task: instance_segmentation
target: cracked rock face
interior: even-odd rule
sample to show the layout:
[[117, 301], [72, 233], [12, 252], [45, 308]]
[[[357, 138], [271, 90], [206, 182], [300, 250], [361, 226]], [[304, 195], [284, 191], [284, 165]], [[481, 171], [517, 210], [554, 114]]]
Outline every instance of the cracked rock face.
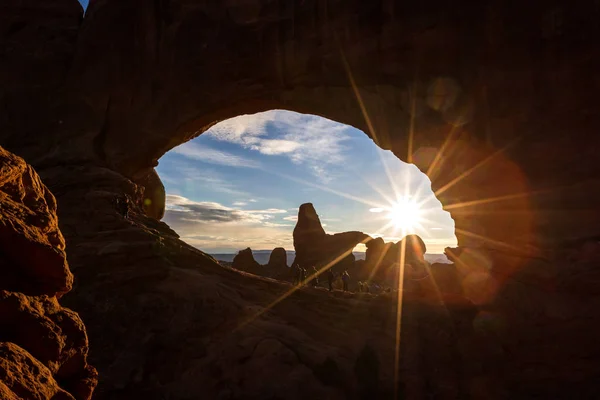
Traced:
[[78, 314], [60, 305], [57, 299], [72, 289], [73, 278], [66, 260], [65, 242], [58, 226], [55, 198], [41, 181], [35, 171], [20, 158], [0, 148], [0, 391], [2, 398], [61, 399], [90, 399], [97, 382], [96, 370], [87, 364], [88, 340], [85, 327]]

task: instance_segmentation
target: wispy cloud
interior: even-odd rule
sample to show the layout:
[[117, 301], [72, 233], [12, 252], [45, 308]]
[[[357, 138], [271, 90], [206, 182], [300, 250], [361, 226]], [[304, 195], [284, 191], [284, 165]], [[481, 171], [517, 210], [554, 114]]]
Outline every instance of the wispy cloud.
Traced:
[[166, 210], [170, 215], [170, 217], [177, 216], [179, 219], [192, 222], [231, 222], [260, 223], [273, 218], [273, 214], [286, 214], [286, 210], [274, 208], [251, 210], [242, 210], [228, 207], [216, 202], [197, 202], [178, 195], [168, 194], [166, 197]]
[[167, 204], [164, 221], [180, 234], [184, 241], [205, 251], [214, 251], [214, 249], [225, 249], [236, 251], [249, 246], [255, 249], [271, 249], [277, 247], [284, 247], [288, 249], [293, 249], [291, 229], [293, 225], [281, 221], [276, 217], [287, 214], [286, 210], [274, 208], [246, 210], [242, 210], [230, 207], [214, 202], [203, 202], [193, 201], [182, 196], [167, 194]]
[[189, 158], [211, 164], [236, 167], [260, 168], [261, 166], [259, 162], [224, 151], [211, 148], [207, 146], [202, 146], [191, 141], [179, 146], [171, 151]]
[[237, 201], [232, 204], [234, 206], [245, 206], [249, 203], [242, 201]]
[[368, 210], [372, 213], [380, 213], [384, 211], [384, 209], [382, 208], [372, 208]]
[[253, 150], [265, 155], [278, 155], [287, 157], [296, 164], [305, 164], [313, 174], [325, 182], [331, 179], [331, 173], [325, 165], [332, 164], [340, 164], [344, 162], [345, 143], [350, 137], [347, 132], [350, 127], [320, 117], [279, 110], [274, 110], [268, 112], [251, 115], [243, 115], [222, 122], [214, 126], [204, 134], [217, 140], [238, 144], [244, 148]]

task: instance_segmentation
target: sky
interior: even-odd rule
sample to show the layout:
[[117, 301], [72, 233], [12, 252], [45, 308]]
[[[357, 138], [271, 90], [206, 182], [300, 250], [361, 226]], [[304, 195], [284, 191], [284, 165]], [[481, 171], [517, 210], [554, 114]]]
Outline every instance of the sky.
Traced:
[[[413, 165], [404, 163], [389, 151], [382, 150], [361, 130], [320, 117], [280, 110], [272, 110], [264, 113], [239, 116], [219, 123], [198, 137], [171, 150], [160, 159], [157, 171], [167, 190], [167, 205], [164, 220], [188, 243], [208, 253], [233, 253], [247, 247], [257, 250], [270, 250], [278, 246], [293, 251], [292, 233], [297, 217], [298, 208], [302, 203], [313, 202], [327, 234], [356, 230], [397, 243], [406, 233], [418, 233], [424, 240], [430, 253], [442, 253], [446, 246], [456, 246], [454, 222], [432, 193], [430, 180]], [[404, 224], [418, 214], [422, 217], [411, 228]], [[399, 209], [393, 205], [398, 203], [410, 206]], [[421, 211], [412, 213], [417, 203]], [[365, 251], [363, 244], [354, 251]]]
[[86, 10], [89, 3], [89, 0], [79, 0], [79, 1], [82, 6], [84, 10]]

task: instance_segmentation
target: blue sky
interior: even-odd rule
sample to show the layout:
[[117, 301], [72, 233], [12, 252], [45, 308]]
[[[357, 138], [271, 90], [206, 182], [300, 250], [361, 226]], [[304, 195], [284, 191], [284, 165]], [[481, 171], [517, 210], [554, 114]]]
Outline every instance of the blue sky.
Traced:
[[360, 130], [319, 117], [279, 110], [274, 110], [253, 115], [244, 115], [221, 122], [197, 138], [175, 148], [161, 158], [157, 170], [166, 187], [167, 195], [167, 209], [164, 220], [181, 235], [183, 240], [209, 253], [230, 253], [246, 247], [258, 250], [281, 246], [293, 251], [292, 234], [299, 204], [313, 202], [328, 234], [358, 229], [373, 236], [381, 236], [388, 241], [398, 241], [403, 235], [401, 227], [393, 222], [386, 230], [381, 228], [390, 222], [390, 207], [405, 195], [420, 205], [422, 218], [419, 225], [404, 231], [417, 233], [426, 241], [429, 253], [442, 253], [444, 247], [456, 245], [453, 220], [433, 195], [428, 178], [414, 166], [398, 160], [391, 152], [380, 149]]
[[86, 10], [89, 3], [89, 0], [79, 0], [80, 3], [84, 9], [85, 10]]

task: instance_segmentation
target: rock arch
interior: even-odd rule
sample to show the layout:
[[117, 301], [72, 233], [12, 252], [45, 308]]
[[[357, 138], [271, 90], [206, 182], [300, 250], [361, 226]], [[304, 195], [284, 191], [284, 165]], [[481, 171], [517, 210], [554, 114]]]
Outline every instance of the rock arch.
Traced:
[[[318, 1], [288, 2], [261, 0], [215, 4], [160, 1], [143, 6], [134, 1], [91, 1], [84, 22], [76, 29], [81, 10], [74, 0], [53, 1], [56, 18], [35, 16], [33, 23], [48, 25], [61, 35], [62, 59], [51, 60], [59, 78], [43, 92], [54, 113], [23, 125], [31, 142], [23, 143], [4, 128], [7, 146], [39, 165], [65, 160], [106, 165], [147, 186], [160, 204], [160, 187], [151, 170], [160, 156], [173, 147], [201, 133], [213, 123], [240, 114], [282, 108], [324, 116], [362, 129], [378, 144], [429, 173], [434, 188], [455, 219], [459, 245], [513, 246], [528, 242], [535, 249], [550, 241], [593, 234], [588, 227], [598, 193], [590, 195], [586, 183], [597, 178], [598, 166], [581, 161], [597, 141], [591, 134], [599, 119], [588, 111], [593, 103], [592, 77], [579, 71], [592, 71], [598, 60], [580, 40], [597, 40], [599, 34], [593, 27], [593, 7], [563, 5], [569, 33], [548, 37], [538, 20], [555, 9], [537, 1], [526, 6], [491, 1], [459, 8], [442, 1], [430, 1], [426, 6], [391, 1], [355, 2]], [[566, 193], [579, 210], [577, 218], [567, 218], [561, 209]], [[9, 112], [3, 126], [17, 127], [28, 116]], [[17, 53], [14, 65], [8, 64], [8, 76], [16, 76], [19, 61], [42, 63]], [[20, 94], [18, 85], [4, 97], [7, 104]], [[438, 151], [444, 153], [434, 172], [429, 169]], [[19, 40], [18, 33], [7, 32], [4, 41]], [[23, 7], [13, 6], [14, 14], [23, 19]], [[493, 198], [497, 200], [476, 205], [472, 202]], [[149, 215], [161, 216], [160, 206]], [[34, 134], [41, 127], [47, 134]]]
[[[509, 270], [526, 266], [535, 287], [565, 284], [570, 297], [586, 279], [557, 280], [558, 272], [546, 264], [561, 243], [599, 237], [600, 164], [595, 161], [599, 140], [600, 115], [597, 111], [599, 53], [595, 50], [600, 39], [598, 2], [539, 1], [444, 1], [410, 2], [390, 0], [252, 0], [219, 2], [108, 0], [91, 0], [84, 20], [77, 0], [7, 1], [0, 5], [0, 47], [0, 144], [32, 163], [58, 199], [61, 228], [69, 245], [72, 269], [94, 296], [77, 299], [91, 332], [102, 330], [103, 316], [94, 307], [112, 287], [106, 277], [87, 267], [91, 250], [111, 267], [124, 242], [95, 245], [114, 233], [110, 200], [113, 191], [125, 191], [141, 205], [151, 191], [153, 204], [139, 220], [144, 229], [118, 225], [126, 234], [128, 244], [149, 255], [141, 281], [149, 282], [169, 276], [183, 286], [192, 279], [180, 270], [167, 270], [163, 258], [185, 260], [192, 250], [167, 253], [180, 244], [175, 233], [156, 220], [162, 213], [160, 184], [152, 170], [162, 153], [199, 134], [214, 123], [236, 115], [280, 108], [319, 115], [363, 129], [377, 144], [426, 171], [441, 202], [454, 218], [459, 245], [457, 269], [471, 263]], [[524, 299], [514, 326], [525, 326], [511, 335], [521, 335], [541, 354], [546, 350], [534, 346], [545, 338], [527, 324], [546, 305], [545, 295]], [[137, 358], [145, 346], [164, 348], [169, 335], [151, 337], [143, 343], [136, 340], [153, 326], [141, 332], [134, 331], [125, 339]], [[106, 380], [119, 389], [125, 376], [139, 376], [128, 363], [104, 370]], [[131, 304], [153, 301], [140, 287], [131, 285]], [[113, 309], [110, 320], [122, 322], [145, 314], [121, 314]], [[142, 273], [121, 260], [126, 269], [118, 276], [137, 276]], [[572, 355], [557, 354], [557, 364], [583, 353], [577, 346]], [[514, 309], [516, 300], [505, 296], [501, 309]], [[569, 311], [551, 309], [571, 322]], [[518, 370], [529, 360], [511, 360]], [[146, 360], [151, 371], [161, 360]], [[584, 345], [586, 340], [571, 340], [572, 346]], [[562, 337], [571, 339], [567, 330], [560, 330]], [[473, 255], [472, 248], [488, 250]], [[272, 345], [284, 353], [281, 343]]]

